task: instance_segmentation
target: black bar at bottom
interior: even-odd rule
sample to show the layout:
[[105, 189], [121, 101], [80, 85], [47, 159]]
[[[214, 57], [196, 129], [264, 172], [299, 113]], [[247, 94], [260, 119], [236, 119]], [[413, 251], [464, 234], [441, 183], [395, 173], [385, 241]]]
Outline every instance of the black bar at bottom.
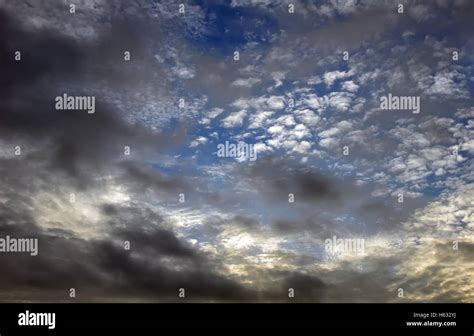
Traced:
[[[325, 330], [363, 330], [370, 331], [395, 330], [404, 334], [455, 335], [474, 335], [474, 310], [472, 304], [196, 304], [192, 303], [172, 304], [72, 304], [0, 304], [0, 336], [16, 335], [63, 334], [82, 333], [92, 331], [128, 331], [176, 329], [261, 329], [275, 329], [298, 330], [302, 329]], [[45, 325], [19, 325], [21, 315], [31, 317], [33, 313], [55, 313], [55, 322], [54, 329], [48, 329], [46, 315], [34, 316], [32, 323], [43, 321]]]

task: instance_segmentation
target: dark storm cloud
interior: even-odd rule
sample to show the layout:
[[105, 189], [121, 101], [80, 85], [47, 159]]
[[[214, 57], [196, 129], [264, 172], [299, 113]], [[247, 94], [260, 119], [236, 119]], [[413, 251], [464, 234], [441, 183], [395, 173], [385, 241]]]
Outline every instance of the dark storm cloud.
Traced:
[[[260, 293], [260, 300], [264, 302], [336, 302], [405, 302], [398, 298], [398, 291], [393, 288], [396, 283], [404, 279], [391, 270], [399, 264], [398, 258], [386, 257], [369, 257], [359, 264], [364, 268], [359, 269], [349, 262], [345, 262], [334, 270], [319, 269], [310, 273], [305, 273], [297, 270], [293, 271], [272, 271], [260, 273], [256, 270], [257, 274], [261, 277], [266, 277], [273, 280], [266, 284], [266, 289]], [[294, 298], [288, 298], [289, 288], [294, 289]]]
[[149, 166], [128, 161], [121, 164], [123, 168], [124, 174], [122, 178], [122, 183], [131, 187], [135, 192], [139, 194], [149, 190], [157, 192], [173, 192], [172, 198], [173, 197], [177, 199], [177, 193], [180, 191], [186, 190], [191, 187], [184, 177], [166, 177], [156, 169]]
[[200, 260], [202, 256], [200, 256], [189, 246], [176, 237], [174, 233], [165, 228], [165, 221], [160, 214], [147, 208], [141, 209], [133, 206], [125, 207], [118, 207], [111, 204], [103, 204], [101, 207], [104, 213], [107, 217], [107, 221], [110, 225], [111, 234], [117, 239], [124, 241], [128, 241], [133, 245], [135, 249], [151, 251], [154, 257], [169, 256], [194, 259], [196, 262]]
[[235, 215], [231, 221], [234, 225], [238, 225], [248, 229], [254, 229], [258, 227], [259, 227], [260, 223], [259, 223], [258, 219], [247, 216], [239, 215]]
[[[66, 234], [57, 230], [45, 231], [36, 226], [32, 217], [27, 215], [26, 209], [16, 212], [9, 208], [0, 207], [2, 218], [0, 222], [0, 232], [15, 237], [28, 237], [39, 238], [39, 253], [35, 257], [11, 253], [0, 253], [0, 263], [4, 269], [1, 281], [0, 301], [7, 300], [9, 291], [13, 289], [21, 296], [23, 292], [28, 293], [28, 301], [45, 300], [41, 295], [35, 292], [40, 289], [49, 295], [47, 301], [67, 301], [70, 287], [76, 289], [79, 301], [108, 300], [107, 296], [114, 296], [137, 302], [150, 300], [169, 301], [178, 301], [178, 288], [185, 288], [189, 301], [210, 300], [237, 301], [250, 298], [251, 291], [233, 281], [218, 275], [213, 265], [207, 261], [205, 256], [197, 252], [175, 236], [172, 232], [160, 227], [161, 221], [159, 214], [143, 211], [133, 207], [123, 208], [115, 208], [105, 204], [104, 209], [113, 223], [107, 239], [91, 239], [87, 240], [76, 237], [73, 233]], [[130, 243], [130, 250], [125, 250], [123, 243], [127, 239]], [[120, 224], [122, 220], [127, 220], [125, 229]], [[8, 225], [7, 221], [13, 221], [16, 225]], [[23, 221], [29, 225], [20, 226]], [[22, 266], [17, 268], [19, 261]]]
[[17, 197], [11, 199], [4, 203], [0, 203], [0, 232], [2, 235], [6, 235], [10, 234], [15, 235], [28, 235], [29, 233], [37, 231], [38, 229], [35, 223], [34, 219], [29, 212], [25, 211], [25, 208], [19, 207], [18, 205], [22, 201]]
[[[192, 257], [196, 256], [195, 251], [189, 247], [185, 245], [170, 232], [162, 229], [155, 229], [150, 231], [118, 230], [116, 232], [117, 237], [132, 242], [136, 246], [144, 250], [150, 250], [160, 256], [171, 256], [180, 258], [187, 257]], [[139, 221], [136, 225], [143, 225]]]
[[265, 157], [258, 160], [252, 166], [243, 168], [243, 174], [258, 190], [263, 192], [268, 197], [273, 200], [280, 200], [288, 203], [288, 194], [293, 193], [296, 199], [306, 202], [311, 202], [315, 203], [322, 202], [338, 202], [341, 197], [341, 191], [335, 180], [329, 176], [321, 173], [312, 168], [290, 162], [286, 160], [273, 157]]
[[[238, 284], [212, 272], [209, 268], [189, 267], [187, 263], [193, 260], [191, 255], [183, 255], [170, 244], [166, 250], [166, 255], [177, 256], [184, 259], [173, 262], [174, 269], [164, 262], [153, 259], [154, 255], [148, 254], [149, 250], [132, 247], [132, 251], [125, 251], [121, 244], [113, 244], [109, 240], [99, 241], [87, 241], [40, 235], [35, 235], [39, 240], [39, 253], [37, 257], [1, 254], [0, 258], [2, 266], [6, 269], [2, 278], [2, 298], [9, 290], [28, 291], [41, 289], [53, 293], [48, 300], [66, 302], [69, 288], [76, 288], [79, 301], [95, 301], [94, 296], [86, 296], [83, 291], [101, 291], [102, 299], [107, 300], [107, 296], [122, 296], [136, 302], [151, 300], [168, 301], [178, 301], [178, 289], [182, 287], [186, 289], [189, 300], [241, 300], [248, 296], [249, 292]], [[34, 293], [28, 299], [36, 301]], [[23, 267], [16, 267], [20, 262]]]
[[[45, 77], [50, 80], [58, 75], [68, 76], [80, 71], [80, 60], [83, 53], [75, 42], [52, 32], [36, 31], [23, 31], [19, 22], [4, 10], [0, 9], [0, 32], [2, 35], [2, 41], [0, 45], [1, 65], [3, 70], [0, 81], [1, 89], [0, 93], [4, 99], [15, 93], [18, 95], [18, 89], [28, 87], [33, 84], [37, 85], [39, 81]], [[22, 62], [15, 61], [14, 57], [17, 50], [22, 52]], [[42, 87], [38, 85], [38, 90]]]
[[[193, 261], [193, 255], [186, 255], [178, 254], [183, 260], [173, 261], [172, 265], [162, 264], [147, 253], [140, 254], [136, 257], [132, 254], [128, 253], [121, 247], [105, 242], [97, 249], [99, 257], [98, 265], [115, 279], [112, 284], [119, 293], [131, 293], [135, 300], [145, 300], [150, 297], [163, 301], [178, 301], [178, 288], [185, 288], [189, 301], [210, 300], [241, 300], [248, 296], [249, 292], [243, 287], [234, 282], [212, 272], [209, 267], [184, 267], [187, 261]], [[175, 297], [172, 293], [176, 293]]]
[[250, 268], [250, 271], [255, 274], [258, 279], [267, 279], [264, 287], [258, 293], [258, 300], [253, 301], [280, 303], [306, 303], [310, 302], [317, 303], [322, 301], [326, 295], [328, 287], [318, 276], [297, 271], [263, 270]]
[[281, 289], [282, 293], [287, 293], [290, 288], [294, 289], [295, 295], [294, 299], [288, 298], [288, 301], [293, 302], [311, 302], [316, 303], [321, 302], [324, 297], [325, 293], [327, 287], [322, 280], [315, 276], [302, 273], [294, 272], [283, 272], [282, 276], [283, 278], [280, 289]]
[[[17, 137], [34, 140], [37, 144], [48, 142], [49, 148], [42, 153], [52, 152], [50, 164], [51, 168], [61, 170], [72, 177], [84, 179], [84, 172], [90, 169], [102, 168], [106, 170], [111, 160], [123, 158], [124, 146], [130, 146], [132, 154], [156, 153], [168, 146], [176, 145], [182, 141], [184, 132], [157, 134], [138, 124], [132, 125], [124, 121], [118, 112], [107, 103], [107, 98], [100, 92], [87, 91], [87, 82], [81, 81], [91, 74], [100, 77], [96, 70], [101, 69], [108, 73], [107, 81], [111, 83], [126, 82], [127, 77], [115, 68], [115, 73], [109, 63], [116, 64], [117, 60], [110, 62], [110, 52], [118, 50], [116, 34], [106, 35], [98, 47], [85, 42], [80, 43], [69, 37], [62, 36], [52, 31], [23, 31], [19, 22], [2, 10], [0, 28], [3, 39], [0, 52], [1, 67], [5, 70], [2, 76], [0, 93], [1, 101], [0, 127], [3, 138], [11, 140]], [[96, 97], [96, 113], [90, 115], [85, 111], [64, 111], [55, 109], [55, 97], [66, 92], [70, 95], [92, 95]], [[65, 87], [67, 80], [78, 81], [84, 85], [85, 91], [72, 87], [68, 91]], [[22, 62], [14, 61], [14, 50], [22, 50]], [[89, 54], [107, 56], [93, 60]], [[127, 34], [121, 32], [120, 36], [132, 40]], [[106, 60], [102, 65], [101, 60]], [[88, 182], [83, 180], [81, 184]]]

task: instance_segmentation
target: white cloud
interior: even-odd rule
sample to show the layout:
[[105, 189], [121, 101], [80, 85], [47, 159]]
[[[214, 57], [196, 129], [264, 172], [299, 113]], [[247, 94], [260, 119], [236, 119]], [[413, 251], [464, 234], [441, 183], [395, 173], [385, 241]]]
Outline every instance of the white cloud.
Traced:
[[284, 115], [275, 120], [275, 121], [277, 124], [281, 124], [288, 127], [291, 126], [295, 125], [296, 123], [293, 116], [291, 115]]
[[305, 140], [298, 143], [294, 146], [293, 151], [299, 153], [299, 154], [303, 154], [308, 153], [311, 148], [311, 144], [309, 141], [305, 141]]
[[191, 142], [190, 147], [193, 148], [203, 144], [205, 144], [209, 141], [208, 140], [206, 137], [200, 136]]
[[305, 125], [301, 124], [299, 124], [295, 126], [291, 134], [299, 140], [304, 138], [310, 136], [310, 133], [308, 129]]
[[325, 130], [319, 133], [319, 137], [322, 138], [326, 138], [331, 137], [336, 135], [341, 131], [336, 127], [332, 127], [330, 128]]
[[322, 77], [316, 76], [312, 76], [314, 77], [309, 78], [307, 82], [308, 85], [316, 85], [321, 83], [324, 81], [320, 78]]
[[350, 71], [339, 71], [335, 70], [337, 71], [327, 72], [323, 75], [323, 77], [324, 81], [328, 87], [330, 86], [337, 80], [352, 76], [352, 72]]
[[322, 119], [311, 110], [309, 109], [303, 109], [305, 110], [297, 111], [295, 113], [296, 117], [307, 125], [310, 126], [314, 126], [318, 124], [320, 121]]
[[186, 67], [176, 67], [178, 68], [173, 68], [173, 73], [178, 77], [182, 79], [190, 79], [194, 77], [195, 75], [195, 73], [193, 69]]
[[334, 138], [324, 138], [320, 140], [319, 143], [320, 146], [326, 148], [331, 148], [337, 146], [338, 142], [338, 140]]
[[268, 128], [268, 132], [272, 134], [276, 134], [281, 133], [284, 131], [284, 127], [280, 125], [275, 125]]
[[465, 87], [464, 75], [463, 75], [456, 71], [443, 71], [437, 73], [432, 79], [432, 85], [426, 91], [427, 94], [432, 95], [438, 95], [455, 96], [458, 98], [469, 98], [469, 91]]
[[347, 91], [352, 92], [356, 92], [358, 90], [359, 86], [352, 81], [346, 81], [342, 83], [342, 88]]
[[211, 110], [206, 114], [206, 115], [199, 123], [207, 125], [211, 123], [210, 122], [224, 111], [222, 108], [215, 108]]
[[285, 72], [273, 72], [271, 75], [272, 78], [275, 82], [274, 88], [280, 87], [283, 83], [284, 78], [285, 80]]
[[251, 129], [262, 128], [269, 121], [268, 119], [275, 113], [272, 111], [262, 111], [257, 113], [250, 116], [250, 122], [249, 129]]
[[269, 98], [268, 97], [267, 104], [270, 109], [282, 109], [286, 106], [285, 105], [283, 97], [273, 96]]
[[467, 151], [471, 153], [472, 154], [474, 154], [474, 139], [473, 139], [468, 140], [468, 141], [461, 144], [461, 150]]
[[348, 110], [352, 101], [353, 94], [345, 92], [333, 92], [329, 94], [329, 102], [330, 106], [331, 106], [337, 109], [337, 110], [344, 111]]
[[238, 79], [231, 83], [232, 86], [245, 87], [251, 87], [256, 84], [260, 82], [261, 80], [257, 78], [254, 78], [250, 77], [252, 78], [242, 79]]
[[312, 94], [305, 97], [304, 102], [307, 106], [320, 112], [324, 110], [328, 104], [328, 98], [326, 97], [319, 97], [315, 94]]
[[242, 126], [244, 118], [245, 118], [247, 114], [247, 110], [241, 110], [231, 114], [222, 120], [222, 127], [227, 128]]

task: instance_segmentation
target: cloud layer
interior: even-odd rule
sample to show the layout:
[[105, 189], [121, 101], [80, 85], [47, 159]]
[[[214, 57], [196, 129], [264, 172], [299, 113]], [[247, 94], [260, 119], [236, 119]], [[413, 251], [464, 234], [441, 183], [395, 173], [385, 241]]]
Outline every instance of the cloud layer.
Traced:
[[[39, 254], [0, 253], [0, 301], [9, 302], [472, 302], [474, 295], [473, 238], [474, 218], [473, 39], [469, 24], [474, 8], [470, 1], [413, 1], [404, 4], [403, 14], [391, 1], [323, 1], [317, 4], [295, 1], [292, 14], [286, 2], [233, 1], [228, 6], [212, 1], [186, 3], [184, 14], [173, 1], [151, 2], [76, 1], [75, 14], [67, 2], [50, 0], [39, 3], [0, 2], [0, 156], [0, 236], [38, 238]], [[96, 97], [96, 112], [55, 110], [54, 97], [64, 94]], [[380, 109], [380, 97], [388, 94], [421, 97], [421, 112]], [[217, 145], [225, 142], [254, 144], [259, 158], [254, 162], [234, 157], [218, 158]], [[334, 239], [364, 239], [364, 251], [343, 250], [330, 254], [324, 241]], [[76, 289], [76, 297], [70, 297], [70, 288]]]

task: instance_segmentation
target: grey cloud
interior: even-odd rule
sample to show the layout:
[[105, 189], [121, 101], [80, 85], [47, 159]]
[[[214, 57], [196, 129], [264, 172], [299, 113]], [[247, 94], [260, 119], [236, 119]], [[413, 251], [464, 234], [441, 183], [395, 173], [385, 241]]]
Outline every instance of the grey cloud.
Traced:
[[[160, 227], [160, 217], [152, 213], [145, 213], [135, 208], [111, 210], [110, 206], [104, 207], [114, 225], [110, 230], [110, 238], [102, 240], [86, 240], [57, 231], [44, 231], [35, 225], [32, 218], [8, 209], [8, 214], [4, 211], [0, 225], [1, 233], [39, 238], [39, 254], [35, 257], [22, 255], [6, 254], [0, 255], [0, 262], [5, 269], [0, 296], [1, 301], [8, 299], [8, 292], [14, 289], [21, 297], [21, 292], [29, 293], [28, 301], [42, 300], [41, 294], [34, 293], [40, 289], [49, 293], [48, 301], [68, 301], [69, 288], [76, 288], [79, 301], [88, 302], [115, 296], [135, 302], [147, 301], [153, 298], [160, 301], [178, 301], [178, 288], [185, 288], [191, 301], [208, 300], [239, 301], [250, 297], [250, 291], [233, 281], [220, 276], [206, 258], [178, 239], [172, 232]], [[129, 240], [131, 244], [131, 251], [124, 250], [123, 240]], [[22, 222], [21, 215], [29, 224], [28, 228], [17, 226]], [[121, 216], [127, 219], [126, 228], [121, 228], [119, 221], [125, 220]], [[9, 220], [17, 223], [13, 229], [5, 223]], [[166, 259], [171, 257], [176, 259], [171, 265]], [[23, 267], [13, 267], [20, 261]]]
[[269, 198], [274, 200], [278, 199], [284, 202], [288, 202], [288, 193], [293, 193], [296, 199], [300, 199], [306, 202], [336, 202], [340, 200], [341, 192], [333, 179], [307, 167], [295, 165], [287, 161], [272, 157], [266, 157], [256, 161], [255, 165], [244, 169], [244, 175], [259, 189], [265, 192]]

